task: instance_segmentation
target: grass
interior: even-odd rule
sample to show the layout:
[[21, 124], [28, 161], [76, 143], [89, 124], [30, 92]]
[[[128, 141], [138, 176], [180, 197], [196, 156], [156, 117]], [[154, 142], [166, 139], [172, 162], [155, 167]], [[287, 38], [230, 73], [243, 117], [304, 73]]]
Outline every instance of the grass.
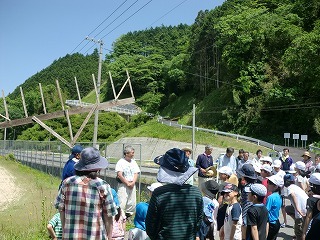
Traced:
[[57, 194], [57, 190], [60, 182], [59, 178], [54, 177], [28, 167], [17, 162], [16, 163], [10, 155], [5, 157], [0, 157], [0, 165], [8, 171], [15, 177], [15, 181], [22, 190], [22, 195], [18, 201], [14, 201], [5, 211], [0, 211], [0, 239], [26, 239], [35, 240], [48, 238], [46, 227], [48, 222], [56, 211], [53, 206], [53, 202]]
[[[171, 140], [192, 143], [192, 130], [186, 129], [181, 129], [172, 127], [159, 123], [155, 120], [151, 120], [145, 124], [131, 130], [125, 133], [125, 135], [120, 136], [120, 138], [127, 137], [150, 137]], [[235, 149], [240, 149], [242, 148], [249, 151], [249, 152], [254, 153], [259, 149], [266, 153], [271, 150], [270, 149], [251, 143], [243, 141], [228, 137], [217, 135], [211, 133], [196, 131], [195, 136], [195, 140], [196, 144], [210, 144], [215, 147], [219, 147], [223, 148], [232, 147]]]

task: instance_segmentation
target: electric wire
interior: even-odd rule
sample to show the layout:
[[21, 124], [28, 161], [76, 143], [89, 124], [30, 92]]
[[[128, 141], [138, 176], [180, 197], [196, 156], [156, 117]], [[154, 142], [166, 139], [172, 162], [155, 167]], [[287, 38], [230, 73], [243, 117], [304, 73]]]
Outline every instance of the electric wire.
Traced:
[[[89, 36], [94, 32], [104, 23], [120, 8], [129, 0], [126, 0], [120, 4], [114, 11], [99, 24], [95, 29], [90, 32], [87, 36]], [[71, 54], [86, 40], [84, 39], [72, 50]]]
[[157, 22], [166, 16], [177, 8], [181, 5], [187, 1], [189, 0], [185, 0], [183, 1], [170, 10], [159, 18], [149, 25], [149, 28], [155, 23]]
[[[154, 0], [150, 0], [146, 3], [136, 11], [123, 21], [119, 24], [106, 34], [102, 37], [99, 39], [102, 39], [109, 35], [111, 33], [116, 29], [126, 22], [127, 21], [136, 14], [140, 11], [150, 3]], [[85, 54], [90, 50], [91, 50], [93, 46], [92, 47], [88, 49], [85, 53]]]

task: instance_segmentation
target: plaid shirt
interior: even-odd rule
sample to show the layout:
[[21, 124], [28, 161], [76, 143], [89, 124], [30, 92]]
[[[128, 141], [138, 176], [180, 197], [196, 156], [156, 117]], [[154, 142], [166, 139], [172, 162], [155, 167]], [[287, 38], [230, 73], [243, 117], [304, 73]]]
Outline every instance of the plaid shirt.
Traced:
[[63, 239], [103, 239], [107, 239], [107, 235], [103, 219], [102, 211], [105, 211], [109, 217], [117, 215], [116, 206], [113, 200], [110, 186], [106, 182], [99, 178], [95, 179], [90, 179], [85, 176], [72, 176], [64, 181], [56, 199], [55, 206], [59, 210], [64, 212], [65, 219], [63, 235]]

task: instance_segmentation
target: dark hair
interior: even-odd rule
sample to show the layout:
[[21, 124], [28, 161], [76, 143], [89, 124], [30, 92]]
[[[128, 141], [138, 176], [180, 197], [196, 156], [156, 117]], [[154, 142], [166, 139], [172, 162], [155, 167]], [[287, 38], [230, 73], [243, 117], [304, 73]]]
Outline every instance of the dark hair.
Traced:
[[283, 151], [286, 150], [289, 152], [289, 149], [288, 148], [284, 148]]
[[239, 149], [239, 153], [244, 153], [244, 150], [243, 149]]
[[259, 149], [256, 151], [256, 155], [258, 155], [259, 152], [262, 153], [262, 151], [263, 150]]
[[99, 170], [93, 171], [81, 171], [75, 170], [75, 175], [80, 176], [87, 176], [88, 178], [95, 179], [99, 176], [98, 175]]
[[256, 179], [252, 179], [247, 177], [244, 177], [245, 181], [248, 183], [255, 183], [256, 181]]
[[320, 194], [320, 185], [318, 185], [310, 184], [310, 189], [311, 187], [312, 192], [318, 195]]
[[264, 201], [265, 196], [260, 196], [255, 193], [251, 191], [252, 195], [256, 195], [257, 197], [258, 202], [260, 203]]
[[227, 153], [234, 153], [234, 148], [230, 147], [229, 146], [226, 150]]
[[118, 207], [117, 210], [117, 214], [115, 216], [115, 220], [118, 221], [119, 221], [121, 214], [121, 207]]

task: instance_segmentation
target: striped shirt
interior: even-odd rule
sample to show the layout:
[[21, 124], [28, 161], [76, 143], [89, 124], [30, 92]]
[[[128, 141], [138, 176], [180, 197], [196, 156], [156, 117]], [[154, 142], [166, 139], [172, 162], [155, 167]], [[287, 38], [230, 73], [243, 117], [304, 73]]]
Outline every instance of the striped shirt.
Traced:
[[103, 211], [106, 212], [109, 217], [117, 215], [116, 206], [113, 200], [110, 186], [106, 182], [99, 178], [93, 179], [88, 178], [85, 176], [72, 176], [64, 181], [55, 202], [55, 207], [61, 211], [64, 211], [65, 222], [64, 224], [63, 239], [107, 239], [107, 235], [102, 215]]
[[203, 201], [201, 193], [197, 187], [186, 184], [182, 185], [182, 186], [174, 184], [167, 184], [154, 190], [150, 201], [146, 218], [146, 231], [151, 240], [157, 239], [192, 240], [196, 239], [196, 233], [200, 226], [203, 216]]
[[60, 216], [60, 213], [59, 212], [55, 214], [49, 222], [49, 223], [52, 227], [54, 231], [57, 238], [58, 239], [62, 239], [62, 228]]

